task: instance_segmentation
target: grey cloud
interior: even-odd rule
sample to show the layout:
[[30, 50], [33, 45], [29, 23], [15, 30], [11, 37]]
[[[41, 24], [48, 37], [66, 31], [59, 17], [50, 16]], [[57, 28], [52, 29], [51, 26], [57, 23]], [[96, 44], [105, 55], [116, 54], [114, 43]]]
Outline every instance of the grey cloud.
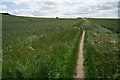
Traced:
[[48, 1], [42, 3], [45, 5], [57, 5], [57, 3]]
[[46, 16], [47, 14], [47, 13], [36, 11], [35, 11], [31, 13], [35, 16]]
[[[108, 1], [106, 0], [102, 2], [102, 0], [99, 4], [96, 0], [90, 0], [95, 2], [93, 2], [93, 3], [87, 0], [83, 1], [85, 0], [81, 0], [81, 2], [78, 1], [80, 0], [75, 1], [71, 0], [66, 1], [64, 0], [58, 0], [60, 1], [54, 0], [33, 0], [33, 2], [30, 0], [28, 0], [30, 1], [25, 3], [27, 4], [29, 8], [28, 9], [30, 10], [23, 9], [25, 10], [19, 10], [15, 12], [17, 14], [15, 15], [20, 14], [25, 14], [30, 15], [28, 14], [35, 16], [53, 16], [53, 17], [57, 15], [59, 16], [66, 17], [66, 16], [69, 17], [84, 16], [96, 17], [103, 16], [103, 17], [110, 16], [112, 17], [113, 15], [113, 17], [116, 16], [117, 10], [116, 12], [116, 8], [119, 6], [115, 4], [117, 4], [117, 3], [113, 1]], [[106, 12], [106, 16], [105, 14]]]
[[64, 15], [72, 15], [72, 13], [64, 13]]
[[36, 4], [32, 7], [40, 11], [43, 10], [41, 11], [45, 10], [43, 11], [54, 10], [56, 7], [57, 9], [57, 3], [56, 2], [48, 1], [37, 1], [34, 3], [32, 4]]
[[64, 15], [76, 15], [85, 14], [89, 14], [86, 12], [75, 12], [73, 13], [64, 13]]
[[97, 6], [97, 10], [111, 10], [119, 6], [115, 4], [117, 3], [105, 2], [107, 3], [102, 4], [101, 6]]
[[76, 14], [88, 14], [88, 12], [75, 12], [77, 13], [73, 13]]
[[56, 7], [44, 6], [43, 6], [39, 9], [44, 10], [52, 10]]
[[89, 12], [89, 14], [98, 12], [95, 8], [94, 6], [94, 8], [90, 7], [80, 7], [76, 9], [77, 12], [75, 13], [82, 14], [88, 14]]
[[120, 1], [118, 4], [118, 8], [120, 8]]

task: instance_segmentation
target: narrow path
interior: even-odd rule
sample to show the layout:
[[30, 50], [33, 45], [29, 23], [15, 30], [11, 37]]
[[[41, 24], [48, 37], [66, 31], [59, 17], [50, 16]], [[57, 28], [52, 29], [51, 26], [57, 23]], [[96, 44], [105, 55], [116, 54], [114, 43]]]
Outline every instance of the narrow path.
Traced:
[[83, 65], [84, 61], [83, 55], [83, 51], [84, 41], [85, 32], [84, 30], [82, 36], [81, 41], [79, 47], [79, 54], [77, 64], [77, 73], [76, 78], [84, 78], [84, 72], [83, 67], [84, 69]]

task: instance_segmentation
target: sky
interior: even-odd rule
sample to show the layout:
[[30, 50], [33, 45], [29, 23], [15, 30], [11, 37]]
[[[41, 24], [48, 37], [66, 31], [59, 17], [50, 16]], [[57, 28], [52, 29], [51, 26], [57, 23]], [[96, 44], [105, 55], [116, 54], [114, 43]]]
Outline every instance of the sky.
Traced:
[[13, 15], [21, 16], [36, 17], [48, 17], [52, 18], [56, 17], [67, 18], [74, 18], [81, 17], [98, 18], [118, 18], [118, 4], [119, 0], [3, 0], [1, 1], [0, 2], [0, 12], [7, 12]]

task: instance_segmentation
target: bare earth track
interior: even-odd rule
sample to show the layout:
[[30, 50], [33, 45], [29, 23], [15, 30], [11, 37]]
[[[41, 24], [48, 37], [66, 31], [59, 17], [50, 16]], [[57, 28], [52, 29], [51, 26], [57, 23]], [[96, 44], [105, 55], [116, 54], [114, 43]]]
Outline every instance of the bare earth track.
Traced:
[[85, 32], [84, 30], [82, 36], [81, 41], [79, 47], [79, 52], [77, 64], [77, 73], [76, 78], [84, 78], [84, 73], [83, 62], [84, 64], [83, 52], [84, 40]]

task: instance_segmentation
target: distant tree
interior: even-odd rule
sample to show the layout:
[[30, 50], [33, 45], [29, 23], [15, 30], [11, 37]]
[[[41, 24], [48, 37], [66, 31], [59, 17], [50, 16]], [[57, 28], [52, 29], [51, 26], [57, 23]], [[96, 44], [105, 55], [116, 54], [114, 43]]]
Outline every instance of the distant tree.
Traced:
[[76, 18], [79, 19], [83, 19], [80, 17]]
[[0, 13], [0, 14], [7, 15], [11, 15], [8, 13]]
[[58, 19], [58, 17], [55, 18]]

